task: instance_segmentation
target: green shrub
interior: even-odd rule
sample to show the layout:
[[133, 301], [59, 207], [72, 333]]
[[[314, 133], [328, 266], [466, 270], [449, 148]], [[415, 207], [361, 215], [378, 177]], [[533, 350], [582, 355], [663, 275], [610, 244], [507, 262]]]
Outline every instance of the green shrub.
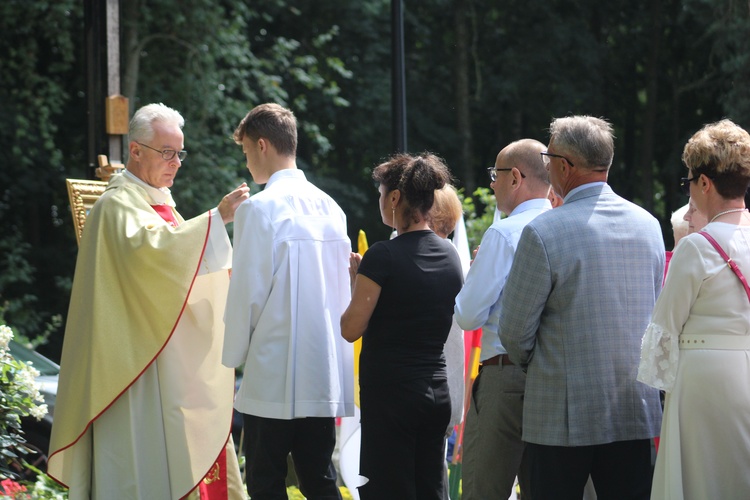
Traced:
[[[482, 237], [494, 220], [496, 208], [496, 201], [492, 190], [485, 187], [479, 187], [473, 193], [473, 198], [470, 196], [465, 196], [463, 189], [459, 190], [459, 197], [462, 202], [466, 227], [467, 235], [469, 242], [469, 247], [472, 252], [481, 242]], [[481, 213], [477, 214], [477, 208], [482, 209]]]

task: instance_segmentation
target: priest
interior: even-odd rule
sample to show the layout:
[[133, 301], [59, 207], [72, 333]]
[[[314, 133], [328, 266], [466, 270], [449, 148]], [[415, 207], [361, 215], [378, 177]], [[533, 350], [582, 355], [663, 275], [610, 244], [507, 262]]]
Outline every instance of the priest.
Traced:
[[163, 104], [150, 104], [136, 111], [130, 124], [127, 170], [112, 177], [107, 188], [88, 214], [80, 245], [64, 339], [57, 400], [52, 431], [48, 473], [69, 489], [69, 499], [231, 499], [244, 497], [234, 448], [230, 436], [234, 383], [234, 371], [221, 365], [224, 303], [227, 295], [232, 248], [224, 226], [233, 220], [236, 207], [248, 197], [248, 188], [244, 183], [223, 198], [217, 207], [186, 222], [177, 211], [169, 189], [185, 157], [182, 115]]

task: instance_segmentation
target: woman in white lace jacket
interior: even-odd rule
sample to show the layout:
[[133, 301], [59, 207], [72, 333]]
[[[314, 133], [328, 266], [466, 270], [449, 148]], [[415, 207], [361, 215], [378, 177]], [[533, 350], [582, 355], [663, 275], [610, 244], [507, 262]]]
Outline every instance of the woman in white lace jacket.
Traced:
[[[655, 306], [651, 322], [644, 335], [638, 380], [666, 391], [666, 396], [660, 446], [653, 481], [651, 499], [750, 499], [750, 293], [719, 252], [702, 233], [693, 233], [682, 239], [674, 251], [663, 290]], [[688, 177], [681, 181], [696, 207], [710, 222], [702, 230], [715, 240], [742, 272], [750, 276], [750, 214], [746, 211], [743, 197], [750, 181], [750, 135], [728, 119], [706, 126], [692, 137], [685, 146], [682, 158], [688, 169]]]

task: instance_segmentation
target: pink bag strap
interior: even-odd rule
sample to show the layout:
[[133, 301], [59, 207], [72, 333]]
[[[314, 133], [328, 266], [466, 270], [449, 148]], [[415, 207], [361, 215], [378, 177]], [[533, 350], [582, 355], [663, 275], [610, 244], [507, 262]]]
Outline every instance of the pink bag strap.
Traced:
[[711, 244], [718, 252], [721, 256], [727, 263], [730, 268], [737, 276], [741, 282], [748, 296], [749, 301], [750, 299], [750, 285], [749, 287], [746, 279], [735, 262], [733, 261], [723, 249], [716, 241], [711, 235], [704, 231], [700, 231], [699, 234], [703, 235]]

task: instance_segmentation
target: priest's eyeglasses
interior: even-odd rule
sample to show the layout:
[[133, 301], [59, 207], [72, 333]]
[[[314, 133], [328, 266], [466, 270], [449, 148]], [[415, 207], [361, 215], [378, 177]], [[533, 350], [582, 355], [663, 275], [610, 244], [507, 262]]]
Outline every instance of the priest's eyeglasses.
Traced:
[[172, 149], [159, 150], [142, 143], [135, 141], [139, 145], [160, 153], [163, 160], [168, 161], [172, 160], [176, 154], [180, 161], [184, 161], [188, 153], [186, 150], [177, 151]]

